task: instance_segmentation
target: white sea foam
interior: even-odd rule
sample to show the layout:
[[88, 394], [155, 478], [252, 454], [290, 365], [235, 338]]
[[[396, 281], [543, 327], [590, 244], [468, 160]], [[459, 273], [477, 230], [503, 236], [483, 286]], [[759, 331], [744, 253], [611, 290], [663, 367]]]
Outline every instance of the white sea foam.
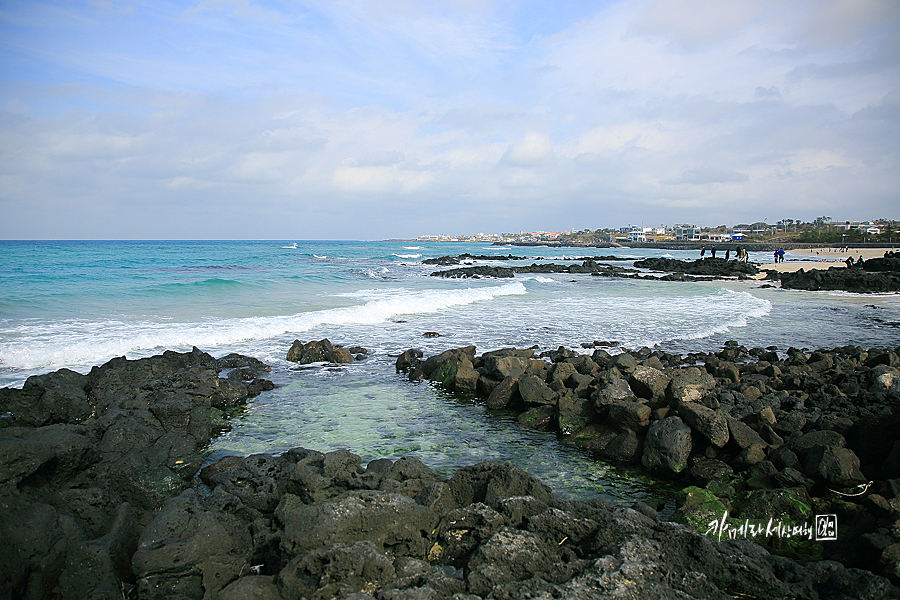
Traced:
[[423, 248], [419, 246], [404, 246], [404, 249], [411, 250], [420, 250]]
[[140, 320], [64, 320], [21, 325], [12, 329], [0, 329], [0, 339], [8, 340], [0, 349], [0, 364], [7, 368], [29, 370], [65, 366], [72, 368], [87, 367], [117, 356], [139, 357], [170, 349], [188, 349], [195, 345], [206, 351], [303, 333], [321, 327], [352, 325], [374, 325], [386, 322], [399, 315], [429, 314], [502, 296], [527, 294], [522, 282], [516, 281], [497, 286], [453, 290], [435, 289], [401, 293], [370, 300], [354, 306], [313, 311], [284, 316], [218, 319], [189, 323]]
[[398, 254], [394, 253], [393, 256], [398, 256], [396, 257], [407, 259], [412, 259], [419, 258], [423, 255], [421, 254]]
[[314, 257], [320, 259], [326, 259], [329, 258], [325, 255], [321, 255], [313, 254]]

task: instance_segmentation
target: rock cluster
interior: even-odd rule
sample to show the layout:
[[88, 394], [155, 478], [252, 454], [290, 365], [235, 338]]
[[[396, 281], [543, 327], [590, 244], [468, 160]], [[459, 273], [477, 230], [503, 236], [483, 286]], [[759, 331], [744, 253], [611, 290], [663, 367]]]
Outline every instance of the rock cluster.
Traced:
[[118, 357], [84, 375], [65, 369], [28, 379], [22, 389], [0, 388], [0, 450], [0, 598], [122, 598], [124, 586], [133, 584], [131, 561], [141, 530], [167, 498], [188, 488], [202, 464], [200, 450], [215, 435], [228, 428], [227, 416], [241, 409], [248, 398], [275, 387], [261, 376], [270, 368], [255, 359], [234, 354], [218, 360], [196, 349], [188, 353], [166, 352], [162, 355], [133, 361]]
[[211, 490], [205, 496], [189, 490], [170, 500], [143, 532], [133, 560], [140, 598], [287, 600], [297, 598], [334, 598], [351, 600], [524, 598], [594, 598], [598, 597], [731, 598], [735, 595], [772, 598], [849, 598], [861, 593], [871, 598], [891, 598], [898, 592], [886, 579], [828, 561], [808, 568], [744, 542], [717, 542], [679, 524], [661, 521], [650, 507], [612, 507], [601, 501], [579, 502], [556, 499], [546, 486], [514, 466], [488, 462], [464, 468], [445, 480], [414, 458], [372, 460], [364, 469], [359, 457], [347, 451], [323, 453], [298, 448], [279, 456], [229, 457], [204, 469], [200, 475]]
[[770, 278], [780, 279], [782, 288], [816, 291], [825, 290], [839, 290], [858, 293], [884, 293], [900, 291], [900, 258], [875, 258], [849, 268], [839, 267], [832, 267], [827, 270], [814, 270], [806, 271], [801, 269], [793, 273], [770, 273]]
[[334, 345], [327, 339], [310, 341], [305, 343], [299, 340], [294, 341], [286, 356], [286, 360], [303, 364], [325, 362], [339, 364], [351, 363], [355, 360], [364, 360], [368, 355], [368, 351], [364, 348], [357, 346], [346, 348]]
[[759, 272], [755, 264], [736, 260], [727, 260], [720, 258], [710, 258], [691, 261], [684, 261], [666, 258], [648, 258], [634, 262], [635, 267], [664, 272], [678, 272], [693, 275], [720, 277], [744, 275], [754, 275]]
[[[716, 279], [737, 277], [742, 279], [759, 272], [755, 265], [735, 260], [709, 259], [690, 262], [661, 258], [655, 258], [636, 261], [633, 266], [657, 271], [670, 272], [664, 276], [646, 275], [635, 269], [599, 263], [595, 258], [583, 258], [580, 264], [535, 263], [528, 265], [508, 267], [500, 267], [480, 265], [434, 271], [431, 276], [450, 278], [512, 278], [517, 273], [563, 273], [650, 280], [675, 281], [695, 280], [700, 281], [711, 281]], [[606, 259], [615, 257], [601, 257]]]
[[[519, 422], [525, 426], [559, 432], [565, 442], [598, 452], [612, 460], [640, 464], [651, 472], [707, 492], [700, 501], [689, 493], [682, 497], [678, 517], [704, 528], [720, 507], [733, 509], [733, 517], [777, 516], [788, 511], [798, 521], [812, 511], [839, 512], [851, 530], [842, 530], [843, 541], [826, 549], [848, 564], [869, 568], [900, 580], [900, 367], [897, 351], [848, 347], [810, 353], [791, 348], [783, 358], [773, 349], [747, 349], [730, 342], [721, 352], [683, 357], [647, 350], [613, 356], [601, 348], [588, 357], [564, 348], [536, 357], [533, 349], [503, 349], [476, 356], [474, 346], [452, 349], [424, 360], [413, 350], [398, 357], [397, 370], [407, 370], [411, 380], [426, 378], [450, 390], [482, 397], [489, 409], [510, 409], [519, 413]], [[866, 494], [851, 497], [840, 495], [854, 493], [867, 482]]]

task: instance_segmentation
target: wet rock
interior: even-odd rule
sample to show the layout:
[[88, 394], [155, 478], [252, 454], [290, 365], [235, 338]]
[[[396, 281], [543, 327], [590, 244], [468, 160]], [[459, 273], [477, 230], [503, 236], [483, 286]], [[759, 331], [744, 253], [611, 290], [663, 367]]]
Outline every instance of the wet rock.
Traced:
[[686, 468], [688, 458], [692, 449], [692, 442], [691, 429], [677, 417], [668, 417], [662, 420], [654, 422], [650, 427], [645, 438], [642, 464], [649, 469], [656, 471], [679, 473]]
[[454, 381], [454, 389], [458, 392], [465, 394], [474, 394], [478, 388], [478, 381], [480, 377], [480, 373], [473, 368], [465, 365], [461, 365], [457, 369]]
[[564, 434], [571, 434], [585, 427], [593, 420], [595, 415], [593, 403], [590, 399], [577, 397], [570, 395], [565, 395], [560, 398], [558, 402], [558, 413], [557, 418], [560, 431]]
[[611, 424], [623, 431], [628, 430], [639, 432], [645, 431], [649, 426], [650, 422], [651, 408], [645, 404], [638, 402], [619, 401], [614, 403], [609, 406], [609, 414], [608, 419]]
[[630, 463], [639, 461], [643, 453], [643, 439], [634, 431], [629, 429], [620, 433], [605, 445], [604, 451], [606, 455], [610, 460]]
[[88, 377], [67, 369], [62, 369], [55, 372], [40, 376], [29, 377], [21, 390], [3, 390], [0, 394], [0, 406], [10, 413], [15, 420], [26, 426], [40, 426], [55, 423], [80, 423], [92, 416], [94, 407], [86, 391], [90, 381]]
[[530, 409], [520, 414], [517, 419], [520, 424], [526, 427], [547, 431], [553, 429], [555, 425], [556, 409], [550, 405], [542, 405]]
[[239, 578], [221, 590], [214, 596], [213, 600], [282, 600], [281, 594], [273, 580], [273, 576], [263, 576], [251, 575]]
[[528, 404], [551, 404], [555, 403], [556, 397], [556, 393], [551, 390], [541, 378], [531, 374], [526, 374], [519, 379], [518, 386], [518, 391], [523, 401]]
[[512, 402], [514, 397], [518, 394], [518, 379], [513, 377], [506, 377], [493, 389], [487, 399], [487, 407], [491, 409], [501, 409], [506, 407]]
[[420, 360], [423, 356], [423, 351], [416, 349], [410, 349], [403, 352], [397, 359], [395, 363], [395, 367], [398, 372], [404, 371], [404, 372], [416, 367], [421, 362]]
[[352, 363], [354, 359], [348, 351], [342, 348], [336, 347], [327, 339], [317, 340], [304, 343], [296, 339], [287, 354], [286, 360], [302, 364], [306, 364], [322, 362], [337, 363]]

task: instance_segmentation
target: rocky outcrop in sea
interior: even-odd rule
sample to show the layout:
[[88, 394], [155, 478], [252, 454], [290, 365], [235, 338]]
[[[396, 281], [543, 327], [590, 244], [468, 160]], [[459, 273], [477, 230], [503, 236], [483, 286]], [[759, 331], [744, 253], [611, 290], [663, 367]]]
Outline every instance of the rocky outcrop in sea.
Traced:
[[826, 291], [838, 290], [859, 293], [881, 293], [900, 292], [900, 258], [876, 258], [848, 267], [832, 267], [827, 270], [799, 270], [794, 273], [769, 274], [771, 279], [780, 279], [782, 288], [816, 291], [828, 290]]
[[[743, 279], [758, 272], [756, 265], [739, 261], [710, 258], [691, 262], [672, 259], [656, 258], [635, 261], [634, 268], [606, 264], [597, 260], [633, 260], [613, 257], [580, 258], [580, 264], [536, 263], [529, 265], [506, 267], [478, 265], [448, 269], [432, 272], [431, 276], [450, 278], [513, 278], [516, 273], [540, 274], [563, 273], [650, 280], [675, 281], [710, 281], [726, 278], [736, 278]], [[638, 269], [667, 272], [665, 276], [656, 276], [644, 273]]]

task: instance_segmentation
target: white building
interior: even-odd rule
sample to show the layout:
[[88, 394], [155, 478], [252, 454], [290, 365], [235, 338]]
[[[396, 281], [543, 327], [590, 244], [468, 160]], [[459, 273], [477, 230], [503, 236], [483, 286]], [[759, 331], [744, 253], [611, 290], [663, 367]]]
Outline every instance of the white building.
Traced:
[[674, 229], [675, 233], [675, 240], [695, 241], [699, 241], [701, 236], [701, 227], [694, 225], [685, 224], [683, 225], [676, 225]]

